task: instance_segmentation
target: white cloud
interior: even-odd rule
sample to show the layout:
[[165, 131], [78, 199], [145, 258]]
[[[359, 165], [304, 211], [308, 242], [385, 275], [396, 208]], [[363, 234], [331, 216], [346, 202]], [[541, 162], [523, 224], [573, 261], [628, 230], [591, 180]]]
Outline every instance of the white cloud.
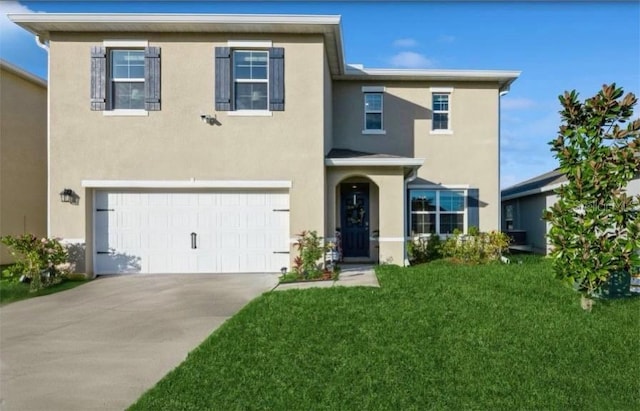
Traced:
[[394, 47], [405, 48], [417, 47], [418, 43], [415, 39], [411, 38], [401, 38], [394, 41], [393, 44]]
[[439, 37], [438, 35], [437, 41], [441, 43], [452, 43], [455, 41], [456, 37], [452, 35], [440, 35]]
[[433, 67], [434, 62], [423, 55], [419, 53], [408, 51], [404, 51], [392, 56], [390, 60], [390, 64], [395, 67], [404, 68], [426, 68]]
[[21, 28], [11, 21], [8, 18], [7, 14], [16, 13], [32, 13], [33, 11], [25, 6], [16, 1], [8, 0], [10, 1], [0, 1], [0, 38], [6, 40], [8, 36], [19, 33], [24, 32]]
[[532, 108], [536, 106], [535, 101], [525, 98], [514, 98], [506, 97], [501, 100], [501, 108], [507, 110], [520, 110]]

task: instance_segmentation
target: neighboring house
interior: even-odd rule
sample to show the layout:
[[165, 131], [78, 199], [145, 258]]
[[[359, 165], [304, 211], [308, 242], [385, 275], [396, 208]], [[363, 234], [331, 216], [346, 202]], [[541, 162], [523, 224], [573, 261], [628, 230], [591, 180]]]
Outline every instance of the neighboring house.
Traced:
[[[549, 223], [542, 219], [543, 211], [551, 207], [559, 199], [554, 190], [567, 182], [566, 176], [556, 169], [513, 186], [502, 190], [502, 230], [521, 240], [519, 245], [521, 249], [532, 251], [539, 254], [546, 254], [549, 249], [547, 235], [551, 227]], [[627, 185], [627, 195], [640, 195], [640, 174]]]
[[[10, 14], [12, 20], [50, 47], [50, 233], [85, 247], [86, 272], [101, 274], [120, 272], [276, 272], [293, 264], [296, 234], [311, 229], [330, 240], [340, 230], [345, 261], [405, 263], [405, 239], [409, 236], [478, 226], [483, 230], [499, 229], [499, 100], [520, 73], [513, 71], [367, 69], [345, 64], [340, 16], [252, 15], [64, 14]], [[73, 190], [74, 203], [61, 203], [58, 193], [65, 189]]]
[[[43, 236], [47, 234], [46, 210], [47, 204], [47, 85], [46, 81], [12, 64], [0, 59], [0, 236], [13, 235], [21, 235], [27, 233]], [[7, 264], [14, 261], [5, 245], [0, 245], [0, 264]]]

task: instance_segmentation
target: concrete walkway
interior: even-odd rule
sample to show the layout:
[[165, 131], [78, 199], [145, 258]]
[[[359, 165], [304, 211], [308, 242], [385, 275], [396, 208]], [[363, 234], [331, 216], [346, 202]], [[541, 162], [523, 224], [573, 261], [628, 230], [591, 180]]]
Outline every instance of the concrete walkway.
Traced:
[[292, 289], [323, 288], [326, 288], [338, 286], [357, 286], [380, 287], [372, 265], [352, 264], [346, 264], [341, 266], [341, 272], [337, 281], [316, 281], [279, 284], [273, 291], [282, 291]]
[[0, 411], [25, 411], [124, 410], [144, 392], [185, 359], [186, 355], [225, 321], [258, 295], [273, 288], [277, 283], [277, 274], [235, 274], [191, 275], [137, 275], [100, 278], [82, 286], [59, 293], [14, 303], [0, 308]]

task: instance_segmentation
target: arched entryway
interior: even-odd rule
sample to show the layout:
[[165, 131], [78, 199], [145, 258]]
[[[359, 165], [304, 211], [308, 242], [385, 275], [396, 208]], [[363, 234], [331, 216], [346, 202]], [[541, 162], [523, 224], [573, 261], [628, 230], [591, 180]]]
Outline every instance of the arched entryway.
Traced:
[[335, 212], [332, 224], [335, 232], [340, 232], [342, 253], [345, 262], [378, 262], [379, 212], [379, 190], [377, 185], [367, 177], [358, 174], [342, 178], [334, 187], [335, 203]]

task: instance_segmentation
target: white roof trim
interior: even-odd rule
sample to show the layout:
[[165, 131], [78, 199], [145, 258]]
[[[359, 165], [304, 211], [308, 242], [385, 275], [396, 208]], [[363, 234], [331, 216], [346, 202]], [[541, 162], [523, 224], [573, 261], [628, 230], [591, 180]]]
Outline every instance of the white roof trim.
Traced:
[[553, 184], [533, 189], [522, 192], [509, 195], [501, 197], [501, 200], [504, 201], [510, 200], [522, 197], [549, 192], [550, 192], [567, 183], [564, 181], [562, 182]]
[[330, 166], [422, 166], [425, 160], [424, 158], [330, 158], [325, 160], [325, 165]]
[[191, 180], [81, 180], [82, 187], [93, 188], [240, 188], [244, 189], [255, 188], [291, 188], [293, 183], [289, 180], [197, 180], [193, 179]]
[[3, 59], [0, 59], [0, 67], [26, 80], [41, 86], [45, 88], [47, 87], [47, 82], [46, 80], [31, 73]]
[[137, 23], [141, 22], [148, 23], [221, 23], [276, 24], [340, 24], [340, 15], [291, 15], [269, 14], [198, 14], [176, 13], [18, 13], [9, 15], [11, 20], [17, 23], [24, 22], [69, 23], [75, 22], [114, 23]]
[[345, 72], [348, 75], [365, 75], [374, 76], [378, 75], [385, 76], [412, 76], [436, 78], [440, 77], [445, 78], [459, 78], [488, 79], [510, 77], [518, 78], [522, 71], [498, 70], [459, 70], [451, 69], [447, 70], [437, 69], [382, 69], [378, 68], [364, 69], [355, 69], [351, 66], [347, 65]]

